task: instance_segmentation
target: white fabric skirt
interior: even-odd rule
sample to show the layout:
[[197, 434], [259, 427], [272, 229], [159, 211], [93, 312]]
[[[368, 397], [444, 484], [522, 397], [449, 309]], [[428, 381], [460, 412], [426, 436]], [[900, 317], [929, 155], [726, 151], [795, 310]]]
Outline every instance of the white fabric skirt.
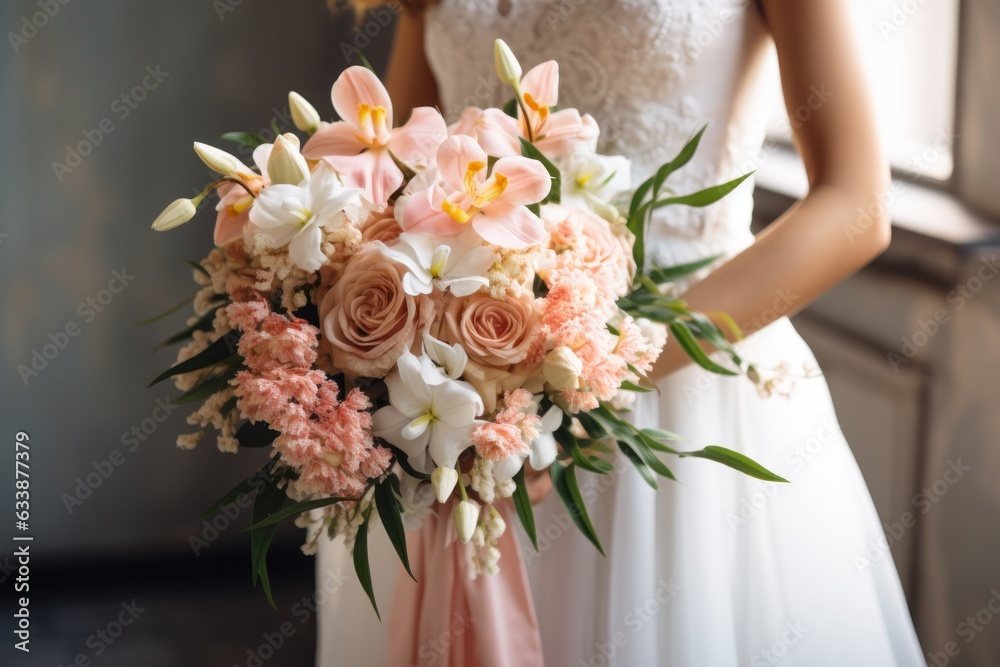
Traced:
[[[538, 554], [522, 534], [521, 545], [538, 614], [546, 662], [553, 667], [761, 667], [773, 665], [804, 667], [911, 667], [925, 665], [892, 559], [865, 560], [866, 546], [882, 539], [882, 528], [864, 480], [838, 425], [824, 378], [799, 379], [791, 396], [762, 398], [746, 378], [725, 378], [690, 366], [662, 380], [659, 394], [639, 394], [632, 416], [638, 425], [663, 427], [689, 438], [678, 449], [697, 449], [713, 443], [742, 452], [790, 480], [790, 484], [763, 483], [706, 460], [665, 458], [679, 481], [661, 480], [659, 492], [652, 490], [622, 458], [612, 476], [581, 474], [581, 488], [608, 557], [602, 557], [577, 531], [554, 493], [535, 508], [540, 550]], [[387, 626], [377, 621], [353, 573], [352, 559], [339, 542], [323, 543], [316, 563], [320, 594], [318, 666], [384, 666]], [[814, 364], [813, 355], [786, 318], [740, 343], [742, 356], [762, 366]], [[380, 607], [386, 619], [399, 562], [381, 529], [371, 534], [370, 554]]]

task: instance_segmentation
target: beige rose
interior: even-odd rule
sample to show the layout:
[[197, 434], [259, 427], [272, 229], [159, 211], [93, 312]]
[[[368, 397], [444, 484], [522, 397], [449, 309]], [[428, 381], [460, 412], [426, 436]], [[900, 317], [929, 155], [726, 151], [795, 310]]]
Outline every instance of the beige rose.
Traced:
[[383, 212], [372, 212], [361, 228], [362, 238], [362, 242], [379, 241], [383, 243], [388, 244], [397, 239], [402, 230], [398, 222], [394, 216], [394, 210], [392, 206], [388, 206]]
[[320, 305], [319, 314], [324, 336], [330, 343], [334, 365], [351, 376], [384, 377], [392, 370], [403, 351], [412, 347], [433, 317], [435, 303], [425, 296], [413, 297], [404, 292], [401, 281], [406, 269], [389, 260], [373, 248], [362, 251], [349, 261], [331, 289], [327, 292]]
[[465, 297], [454, 299], [446, 308], [439, 336], [445, 341], [462, 345], [471, 361], [482, 365], [505, 369], [526, 359], [533, 344], [537, 342], [537, 323], [539, 312], [532, 294], [526, 291], [516, 296], [509, 294], [499, 301], [486, 294], [478, 293]]

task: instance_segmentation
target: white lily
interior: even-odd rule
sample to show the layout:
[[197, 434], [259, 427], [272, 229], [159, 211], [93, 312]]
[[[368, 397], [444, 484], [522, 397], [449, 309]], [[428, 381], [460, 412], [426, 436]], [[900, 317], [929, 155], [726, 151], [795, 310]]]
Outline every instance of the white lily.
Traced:
[[267, 172], [272, 184], [286, 184], [297, 185], [310, 176], [307, 160], [301, 155], [299, 138], [290, 133], [277, 136], [267, 157]]
[[423, 339], [423, 346], [424, 354], [432, 360], [441, 370], [443, 377], [456, 380], [462, 376], [468, 361], [468, 357], [463, 347], [459, 344], [450, 345], [433, 337], [424, 332]]
[[476, 417], [482, 414], [484, 407], [481, 397], [471, 385], [465, 382], [445, 378], [428, 356], [417, 357], [406, 350], [397, 361], [397, 370], [385, 379], [391, 405], [382, 408], [373, 415], [374, 433], [403, 451], [415, 468], [426, 471], [435, 466], [455, 468], [458, 456], [471, 445], [470, 437]]
[[320, 127], [321, 121], [321, 117], [315, 108], [302, 96], [296, 92], [292, 91], [289, 94], [289, 106], [294, 123], [296, 128], [311, 135]]
[[630, 161], [623, 156], [604, 156], [590, 152], [578, 151], [568, 156], [561, 165], [562, 175], [561, 203], [570, 207], [574, 206], [592, 210], [600, 216], [613, 198], [631, 188]]
[[549, 466], [555, 461], [558, 451], [557, 444], [553, 434], [562, 425], [563, 413], [559, 406], [552, 405], [542, 418], [542, 424], [537, 438], [533, 441], [527, 454], [514, 454], [500, 461], [494, 465], [493, 472], [494, 479], [499, 483], [510, 479], [520, 470], [526, 459], [534, 470], [543, 470]]
[[225, 176], [254, 177], [258, 176], [237, 157], [225, 151], [200, 142], [194, 142], [193, 148], [204, 164], [214, 171]]
[[263, 188], [250, 211], [250, 220], [260, 233], [267, 237], [274, 247], [288, 246], [289, 257], [301, 268], [308, 271], [316, 271], [327, 261], [321, 250], [324, 228], [336, 221], [347, 205], [358, 203], [362, 189], [345, 189], [336, 173], [322, 162], [316, 171], [306, 180], [297, 185], [287, 184], [277, 184]]
[[456, 505], [453, 513], [453, 517], [458, 536], [462, 543], [468, 543], [472, 537], [478, 523], [481, 510], [479, 504], [472, 500], [463, 500]]
[[470, 228], [455, 236], [447, 237], [432, 237], [417, 233], [403, 232], [392, 246], [382, 246], [381, 251], [389, 258], [405, 266], [409, 270], [403, 278], [403, 290], [413, 296], [431, 293], [435, 288], [443, 292], [450, 290], [456, 297], [469, 296], [490, 283], [484, 274], [497, 261], [494, 252], [483, 244], [479, 236]]

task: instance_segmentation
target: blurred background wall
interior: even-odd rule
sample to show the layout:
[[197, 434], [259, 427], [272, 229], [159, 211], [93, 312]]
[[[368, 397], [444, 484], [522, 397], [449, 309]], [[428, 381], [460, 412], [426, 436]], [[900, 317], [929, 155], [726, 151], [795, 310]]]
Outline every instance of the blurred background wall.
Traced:
[[[298, 553], [301, 532], [289, 526], [279, 534], [271, 561], [277, 611], [250, 587], [244, 515], [203, 522], [197, 517], [226, 489], [262, 463], [260, 454], [222, 455], [208, 445], [187, 453], [173, 446], [188, 411], [162, 407], [174, 392], [167, 384], [144, 390], [149, 380], [173, 361], [173, 350], [150, 354], [152, 346], [178, 329], [183, 314], [140, 329], [131, 324], [166, 309], [195, 291], [182, 257], [198, 259], [206, 252], [207, 219], [163, 236], [149, 232], [150, 221], [173, 197], [193, 195], [211, 176], [190, 149], [191, 139], [213, 143], [225, 131], [290, 129], [286, 93], [294, 88], [329, 114], [329, 86], [341, 69], [363, 54], [382, 72], [390, 40], [392, 11], [371, 16], [356, 28], [351, 15], [332, 16], [321, 0], [202, 0], [152, 1], [9, 0], [0, 11], [0, 126], [9, 128], [0, 165], [0, 331], [1, 498], [13, 487], [13, 434], [25, 430], [31, 437], [33, 653], [28, 660], [0, 647], [1, 664], [199, 665], [310, 664], [313, 655], [314, 561]], [[887, 255], [795, 318], [797, 325], [817, 351], [847, 433], [874, 495], [889, 539], [857, 557], [860, 574], [867, 559], [895, 557], [930, 665], [987, 666], [1000, 664], [1000, 567], [1000, 456], [995, 378], [1000, 374], [1000, 292], [996, 260], [1000, 141], [992, 122], [1000, 112], [993, 76], [1000, 19], [995, 0], [904, 2], [858, 2], [867, 59], [878, 86], [879, 108], [900, 188], [888, 202], [898, 229]], [[757, 225], [764, 226], [805, 191], [800, 166], [788, 148], [787, 118], [779, 108], [771, 139], [758, 157]], [[7, 546], [0, 550], [0, 595], [7, 604], [16, 570]], [[104, 639], [122, 614], [136, 617], [111, 643]], [[11, 616], [0, 609], [5, 637]]]

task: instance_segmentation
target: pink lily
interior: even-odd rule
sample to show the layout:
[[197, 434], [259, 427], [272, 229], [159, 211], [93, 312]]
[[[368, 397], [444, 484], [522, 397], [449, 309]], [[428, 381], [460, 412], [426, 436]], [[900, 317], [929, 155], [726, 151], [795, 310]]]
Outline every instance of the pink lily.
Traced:
[[306, 143], [302, 152], [308, 159], [324, 159], [338, 172], [347, 187], [362, 188], [367, 199], [378, 208], [385, 207], [390, 196], [403, 184], [404, 175], [393, 159], [397, 159], [415, 171], [425, 168], [431, 155], [447, 134], [445, 122], [437, 111], [429, 107], [415, 108], [408, 122], [400, 128], [393, 128], [392, 104], [384, 86], [372, 72], [362, 66], [352, 66], [345, 70], [333, 85], [331, 95], [334, 109], [343, 120], [329, 124], [316, 131]]
[[569, 108], [551, 112], [558, 103], [558, 86], [559, 80], [558, 65], [556, 61], [547, 61], [533, 68], [524, 75], [520, 87], [527, 113], [519, 109], [518, 124], [522, 135], [527, 138], [531, 137], [536, 147], [548, 157], [560, 157], [570, 154], [578, 146], [595, 144], [599, 133], [598, 124], [589, 114], [581, 116], [578, 110]]
[[435, 236], [457, 235], [467, 223], [488, 243], [511, 249], [522, 249], [542, 242], [545, 238], [544, 226], [540, 219], [526, 207], [543, 200], [551, 188], [551, 178], [542, 164], [536, 160], [518, 156], [507, 156], [497, 160], [488, 176], [488, 156], [472, 136], [455, 135], [442, 142], [436, 156], [438, 175], [442, 181], [409, 196], [401, 208], [400, 223], [405, 230]]

